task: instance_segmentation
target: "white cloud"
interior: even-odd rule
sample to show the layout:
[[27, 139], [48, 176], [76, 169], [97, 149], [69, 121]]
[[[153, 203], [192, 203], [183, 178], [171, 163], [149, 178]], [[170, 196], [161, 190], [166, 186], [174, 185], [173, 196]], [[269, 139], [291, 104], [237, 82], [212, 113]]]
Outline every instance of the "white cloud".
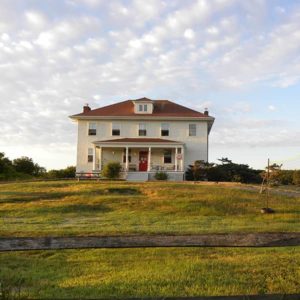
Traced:
[[191, 28], [189, 28], [184, 31], [184, 36], [185, 38], [190, 40], [193, 39], [194, 39], [195, 35], [194, 29], [193, 31]]
[[[50, 13], [40, 5], [29, 4], [25, 11], [17, 10], [13, 2], [0, 3], [0, 91], [1, 109], [0, 126], [4, 129], [0, 139], [0, 145], [6, 149], [33, 147], [46, 149], [51, 144], [51, 154], [55, 148], [64, 150], [68, 147], [74, 151], [76, 129], [67, 116], [81, 111], [83, 103], [89, 102], [92, 107], [141, 96], [141, 92], [148, 97], [170, 99], [203, 111], [206, 106], [217, 119], [212, 135], [213, 145], [263, 145], [267, 144], [278, 145], [283, 141], [292, 144], [297, 130], [285, 133], [280, 132], [264, 141], [263, 134], [270, 134], [274, 122], [269, 123], [262, 120], [251, 119], [256, 110], [252, 100], [239, 101], [235, 99], [248, 99], [247, 94], [255, 84], [265, 87], [287, 87], [299, 84], [300, 71], [299, 9], [281, 14], [274, 14], [275, 4], [270, 11], [265, 9], [266, 1], [256, 0], [255, 5], [233, 0], [167, 1], [124, 1], [71, 0], [54, 5]], [[279, 19], [270, 24], [266, 15], [269, 11]], [[235, 98], [229, 101], [228, 95], [223, 100], [222, 93], [229, 90]], [[13, 122], [8, 121], [11, 115], [19, 116]], [[272, 110], [264, 101], [260, 106]], [[241, 88], [244, 92], [240, 97], [236, 96]], [[45, 151], [40, 163], [44, 164]], [[268, 115], [276, 116], [277, 110]], [[254, 15], [261, 8], [263, 12]], [[66, 151], [65, 161], [70, 152]]]
[[208, 28], [207, 27], [207, 32], [210, 34], [214, 35], [218, 35], [219, 33], [219, 29], [217, 27], [213, 26], [212, 26]]
[[1, 36], [1, 40], [4, 42], [9, 42], [10, 41], [10, 37], [7, 33], [3, 33]]
[[87, 5], [93, 8], [100, 6], [103, 2], [103, 0], [67, 0], [66, 2], [71, 5], [79, 5], [77, 4], [83, 5]]
[[277, 108], [273, 105], [269, 105], [268, 108], [270, 111], [275, 111], [276, 109]]
[[40, 29], [44, 27], [47, 23], [47, 20], [45, 16], [39, 12], [37, 11], [27, 11], [26, 13], [25, 11], [25, 16], [29, 24], [38, 29]]

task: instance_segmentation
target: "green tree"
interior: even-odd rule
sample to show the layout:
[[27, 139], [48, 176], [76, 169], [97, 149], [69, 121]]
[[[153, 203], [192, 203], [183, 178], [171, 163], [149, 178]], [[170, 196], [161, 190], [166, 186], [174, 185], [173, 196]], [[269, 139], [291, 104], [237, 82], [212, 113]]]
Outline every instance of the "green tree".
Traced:
[[16, 176], [16, 172], [12, 164], [11, 160], [8, 159], [3, 152], [0, 152], [0, 180], [5, 180], [14, 178]]
[[12, 168], [12, 162], [7, 158], [3, 152], [0, 152], [0, 174], [6, 172]]
[[46, 172], [45, 168], [44, 168], [33, 162], [32, 158], [26, 157], [27, 156], [23, 156], [14, 160], [13, 161], [13, 165], [15, 169], [17, 172], [33, 176], [37, 176], [44, 175]]
[[13, 161], [13, 165], [16, 171], [22, 173], [30, 175], [34, 175], [35, 171], [36, 171], [36, 167], [32, 159], [28, 157], [24, 156], [21, 157], [14, 160]]
[[194, 165], [190, 165], [186, 173], [186, 180], [197, 180], [220, 181], [226, 181], [248, 183], [257, 183], [261, 182], [260, 170], [255, 170], [244, 164], [239, 164], [233, 163], [230, 159], [226, 158], [222, 158], [218, 160], [222, 163], [220, 164], [213, 164], [205, 163], [202, 161], [195, 161]]

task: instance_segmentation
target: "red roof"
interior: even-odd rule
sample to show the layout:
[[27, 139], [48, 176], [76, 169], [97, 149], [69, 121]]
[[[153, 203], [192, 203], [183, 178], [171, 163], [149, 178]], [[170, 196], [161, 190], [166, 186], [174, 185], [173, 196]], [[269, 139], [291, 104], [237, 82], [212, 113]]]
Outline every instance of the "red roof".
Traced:
[[119, 138], [121, 139], [116, 139], [97, 141], [93, 143], [180, 143], [181, 145], [181, 142], [171, 140], [156, 138]]
[[[146, 98], [142, 98], [140, 99], [132, 100], [128, 100], [88, 111], [71, 116], [75, 118], [80, 117], [109, 117], [118, 116], [123, 117], [130, 116], [134, 116], [138, 117], [142, 116], [153, 117], [193, 117], [204, 118], [209, 117], [202, 113], [183, 106], [175, 103], [168, 100], [153, 100]], [[143, 114], [139, 113], [137, 115], [134, 111], [134, 105], [133, 101], [152, 101], [154, 106], [152, 114]]]

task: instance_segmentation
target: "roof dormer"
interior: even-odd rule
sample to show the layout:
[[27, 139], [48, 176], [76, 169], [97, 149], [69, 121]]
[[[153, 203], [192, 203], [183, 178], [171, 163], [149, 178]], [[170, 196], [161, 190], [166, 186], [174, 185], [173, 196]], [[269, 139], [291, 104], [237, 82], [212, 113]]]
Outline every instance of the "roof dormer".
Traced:
[[132, 101], [134, 105], [134, 113], [137, 114], [152, 114], [153, 112], [153, 100], [149, 99], [144, 97], [144, 98], [137, 99]]

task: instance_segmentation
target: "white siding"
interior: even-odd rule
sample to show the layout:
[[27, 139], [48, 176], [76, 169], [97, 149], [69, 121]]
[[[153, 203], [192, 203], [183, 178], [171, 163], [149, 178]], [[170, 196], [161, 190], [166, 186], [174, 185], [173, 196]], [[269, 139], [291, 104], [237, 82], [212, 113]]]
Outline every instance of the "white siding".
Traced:
[[[78, 120], [78, 134], [77, 157], [77, 172], [91, 172], [94, 163], [87, 163], [88, 149], [94, 146], [92, 142], [101, 140], [125, 138], [139, 138], [138, 133], [139, 123], [143, 123], [146, 124], [147, 132], [146, 138], [158, 138], [167, 139], [175, 141], [179, 141], [185, 143], [185, 149], [184, 153], [185, 161], [185, 168], [196, 160], [202, 160], [207, 161], [208, 154], [207, 151], [207, 121], [169, 121], [129, 120], [114, 120], [110, 121], [104, 120], [92, 120], [93, 123], [96, 123], [97, 134], [93, 136], [88, 136], [88, 125], [90, 121]], [[121, 129], [120, 136], [112, 136], [112, 123], [114, 122], [120, 124]], [[161, 136], [161, 123], [169, 123], [169, 136]], [[196, 136], [189, 136], [189, 123], [195, 123], [197, 127], [197, 132]], [[113, 160], [122, 159], [122, 149], [115, 150], [115, 154], [110, 158]], [[132, 155], [134, 160], [137, 156]], [[161, 150], [152, 150], [156, 152]], [[155, 154], [155, 160], [158, 158]]]

